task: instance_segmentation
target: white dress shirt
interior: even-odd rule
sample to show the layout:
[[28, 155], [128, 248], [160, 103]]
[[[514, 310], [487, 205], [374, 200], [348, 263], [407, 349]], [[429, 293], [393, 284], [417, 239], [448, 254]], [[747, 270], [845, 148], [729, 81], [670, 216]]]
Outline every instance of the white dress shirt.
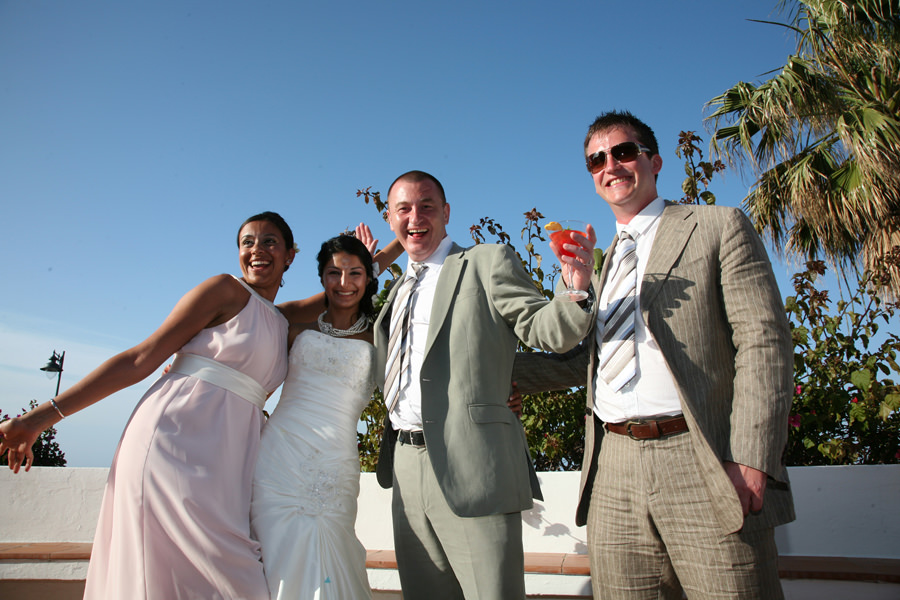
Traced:
[[[674, 380], [657, 343], [654, 339], [642, 317], [640, 299], [642, 281], [665, 204], [658, 196], [626, 225], [617, 223], [617, 234], [624, 230], [634, 238], [636, 244], [637, 268], [637, 280], [635, 310], [635, 335], [636, 375], [633, 380], [615, 393], [600, 376], [594, 375], [594, 411], [603, 422], [619, 423], [632, 419], [677, 415], [683, 413]], [[598, 352], [602, 337], [609, 304], [609, 286], [604, 286], [600, 293], [596, 329], [596, 342]], [[613, 273], [621, 255], [614, 250], [607, 273]]]
[[[410, 354], [409, 366], [406, 372], [400, 373], [401, 383], [397, 404], [390, 415], [392, 426], [399, 430], [421, 430], [423, 422], [421, 388], [419, 384], [430, 320], [431, 312], [438, 280], [443, 263], [450, 251], [453, 241], [446, 235], [432, 255], [423, 261], [427, 268], [420, 277], [419, 283], [412, 295], [410, 310], [410, 329], [407, 340]], [[406, 275], [414, 275], [410, 260], [407, 266]]]

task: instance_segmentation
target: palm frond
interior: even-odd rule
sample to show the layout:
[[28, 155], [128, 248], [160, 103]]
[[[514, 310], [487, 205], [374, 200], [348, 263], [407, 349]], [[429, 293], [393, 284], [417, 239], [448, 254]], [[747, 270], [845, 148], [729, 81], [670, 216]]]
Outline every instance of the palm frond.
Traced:
[[[796, 8], [785, 27], [797, 35], [797, 53], [788, 57], [783, 68], [761, 83], [739, 82], [707, 103], [707, 125], [713, 130], [710, 153], [735, 169], [752, 173], [755, 181], [743, 203], [758, 230], [770, 238], [782, 252], [812, 258], [826, 257], [836, 266], [854, 267], [861, 259], [874, 265], [879, 252], [888, 252], [898, 240], [900, 217], [900, 3], [896, 0], [801, 0], [781, 3], [783, 8]], [[900, 276], [892, 284], [900, 292]]]

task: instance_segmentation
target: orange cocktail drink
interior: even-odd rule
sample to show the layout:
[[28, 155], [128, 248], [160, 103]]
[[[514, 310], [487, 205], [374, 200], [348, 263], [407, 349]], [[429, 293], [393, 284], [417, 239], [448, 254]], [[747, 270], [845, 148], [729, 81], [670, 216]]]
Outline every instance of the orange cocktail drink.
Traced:
[[564, 248], [564, 244], [580, 245], [573, 239], [573, 235], [577, 233], [587, 238], [586, 232], [575, 229], [562, 229], [564, 230], [552, 231], [550, 234], [551, 239], [557, 246], [561, 254], [565, 256], [574, 256], [574, 254]]
[[[549, 233], [551, 240], [557, 248], [561, 257], [568, 257], [575, 258], [575, 254], [565, 249], [563, 245], [568, 244], [580, 246], [579, 242], [575, 241], [573, 237], [576, 233], [587, 238], [586, 229], [586, 225], [584, 222], [575, 220], [563, 220], [559, 222], [552, 221], [545, 225], [545, 228]], [[575, 301], [584, 299], [589, 295], [586, 291], [573, 288], [571, 284], [572, 266], [561, 264], [561, 268], [568, 266], [569, 275], [566, 289], [561, 292], [564, 298]]]

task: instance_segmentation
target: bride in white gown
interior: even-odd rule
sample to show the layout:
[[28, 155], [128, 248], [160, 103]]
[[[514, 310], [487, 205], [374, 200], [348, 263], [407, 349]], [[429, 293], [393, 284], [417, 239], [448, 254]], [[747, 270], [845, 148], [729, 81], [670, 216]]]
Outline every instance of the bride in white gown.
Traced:
[[263, 563], [272, 600], [351, 600], [371, 598], [365, 565], [366, 552], [355, 533], [360, 466], [358, 458], [356, 428], [361, 413], [370, 400], [374, 385], [372, 336], [369, 319], [373, 312], [371, 300], [378, 283], [372, 276], [372, 258], [364, 244], [352, 236], [339, 236], [324, 243], [317, 259], [328, 307], [315, 323], [292, 324], [290, 331], [291, 346], [288, 373], [278, 405], [264, 427], [253, 485], [251, 528], [261, 545]]

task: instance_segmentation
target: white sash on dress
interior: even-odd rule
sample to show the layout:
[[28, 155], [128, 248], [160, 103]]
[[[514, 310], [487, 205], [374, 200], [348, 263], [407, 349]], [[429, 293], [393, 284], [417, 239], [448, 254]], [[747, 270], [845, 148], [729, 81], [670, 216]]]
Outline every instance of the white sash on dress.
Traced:
[[232, 392], [263, 410], [268, 393], [255, 379], [222, 363], [209, 358], [193, 354], [177, 353], [169, 371], [197, 378]]

